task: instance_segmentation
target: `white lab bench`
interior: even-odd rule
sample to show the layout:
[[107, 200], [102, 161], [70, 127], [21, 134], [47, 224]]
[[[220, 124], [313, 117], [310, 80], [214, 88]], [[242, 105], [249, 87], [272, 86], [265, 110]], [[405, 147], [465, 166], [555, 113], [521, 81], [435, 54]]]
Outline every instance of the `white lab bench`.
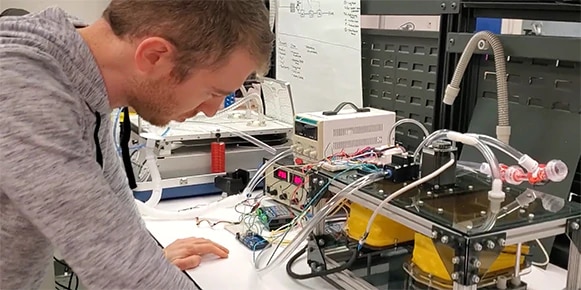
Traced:
[[[204, 223], [198, 226], [194, 220], [184, 221], [155, 221], [146, 219], [146, 226], [159, 243], [165, 247], [177, 239], [191, 237], [200, 237], [209, 239], [221, 244], [229, 249], [230, 253], [228, 259], [220, 259], [212, 257], [205, 257], [201, 265], [197, 268], [185, 272], [204, 290], [245, 289], [253, 290], [314, 289], [336, 289], [322, 279], [317, 278], [298, 281], [290, 278], [285, 271], [285, 263], [269, 272], [258, 272], [254, 267], [252, 252], [235, 239], [234, 235], [219, 225], [213, 228]], [[549, 265], [546, 270], [533, 266], [531, 273], [521, 277], [528, 285], [528, 290], [560, 290], [565, 288], [567, 274], [565, 270], [553, 265]], [[219, 196], [209, 196], [167, 201], [162, 201], [157, 207], [161, 209], [176, 210], [191, 207], [195, 205], [207, 203], [219, 199]], [[226, 220], [235, 220], [240, 216], [232, 209], [218, 209], [206, 218], [214, 217]], [[304, 259], [299, 259], [295, 265], [295, 273], [307, 273], [309, 270]]]

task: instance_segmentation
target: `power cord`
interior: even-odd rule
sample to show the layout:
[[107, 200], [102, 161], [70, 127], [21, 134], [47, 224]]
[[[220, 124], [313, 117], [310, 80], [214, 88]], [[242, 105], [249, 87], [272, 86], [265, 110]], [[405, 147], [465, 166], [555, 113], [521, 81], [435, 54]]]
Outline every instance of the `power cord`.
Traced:
[[307, 251], [308, 245], [307, 245], [290, 258], [286, 265], [286, 271], [289, 276], [294, 279], [299, 280], [303, 280], [318, 277], [325, 276], [333, 274], [346, 270], [354, 264], [359, 253], [358, 249], [353, 250], [351, 258], [344, 264], [335, 268], [322, 271], [318, 272], [314, 272], [307, 274], [298, 274], [292, 271], [292, 267], [296, 260]]

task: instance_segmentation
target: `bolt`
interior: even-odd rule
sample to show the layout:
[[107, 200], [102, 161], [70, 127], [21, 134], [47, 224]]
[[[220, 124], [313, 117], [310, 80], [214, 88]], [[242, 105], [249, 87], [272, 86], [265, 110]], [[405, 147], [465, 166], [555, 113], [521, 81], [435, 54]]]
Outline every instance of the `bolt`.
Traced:
[[457, 280], [459, 278], [459, 274], [456, 272], [455, 272], [451, 274], [451, 278], [454, 280]]
[[323, 271], [323, 267], [321, 266], [317, 266], [316, 268], [316, 272], [320, 272]]
[[457, 257], [453, 257], [452, 259], [452, 263], [455, 264], [459, 264], [460, 262], [460, 258], [456, 256]]
[[443, 10], [446, 9], [446, 3], [442, 2], [441, 5], [440, 5]]
[[479, 243], [475, 243], [474, 246], [474, 250], [478, 252], [482, 250], [482, 245]]
[[532, 194], [531, 193], [527, 193], [526, 196], [526, 197], [531, 198], [532, 198]]
[[432, 231], [432, 238], [434, 238], [434, 239], [438, 237], [438, 233], [436, 231]]
[[427, 191], [427, 195], [430, 196], [432, 195], [432, 191]]
[[441, 237], [441, 241], [443, 244], [447, 244], [449, 240], [448, 236], [443, 236]]
[[469, 185], [468, 188], [469, 190], [473, 190], [474, 186], [473, 188], [473, 185]]
[[318, 183], [319, 186], [323, 186], [324, 185], [324, 181], [322, 180], [321, 179]]
[[480, 212], [481, 216], [484, 216], [488, 213], [486, 211], [482, 211]]
[[495, 244], [493, 241], [489, 240], [486, 244], [489, 249], [494, 249], [496, 245]]
[[449, 42], [452, 46], [455, 42], [455, 39], [451, 38], [450, 37]]
[[417, 203], [418, 206], [421, 206], [425, 203], [423, 201], [419, 200]]
[[474, 259], [473, 264], [474, 267], [479, 268], [481, 266], [481, 262], [477, 259]]
[[571, 228], [574, 230], [579, 230], [580, 226], [579, 223], [575, 222], [572, 222], [571, 224]]
[[519, 213], [521, 214], [525, 214], [526, 212], [526, 210], [521, 208], [520, 210], [519, 208]]
[[313, 183], [317, 183], [318, 182], [318, 178], [313, 178], [312, 182], [313, 180]]
[[442, 208], [438, 208], [437, 210], [438, 214], [443, 214], [443, 209]]
[[409, 183], [405, 182], [404, 181], [403, 186], [407, 186], [408, 184]]
[[532, 213], [531, 212], [528, 216], [529, 220], [532, 220], [534, 218], [534, 214]]
[[457, 5], [456, 2], [452, 2], [451, 6], [453, 10], [454, 9], [455, 9]]
[[480, 282], [480, 278], [476, 275], [473, 275], [472, 278], [472, 282], [474, 283], [478, 283]]
[[435, 190], [439, 189], [440, 186], [437, 184], [435, 186], [434, 184], [434, 189], [437, 189]]
[[506, 187], [505, 189], [508, 193], [511, 189], [510, 187]]
[[325, 241], [323, 239], [319, 239], [318, 241], [318, 245], [320, 246], [324, 246], [325, 245]]
[[454, 191], [453, 187], [452, 189], [451, 187], [448, 191], [450, 192], [448, 193], [453, 193]]
[[384, 190], [381, 189], [377, 192], [382, 195], [384, 194]]
[[502, 247], [504, 247], [506, 243], [505, 239], [501, 238], [498, 240], [499, 245]]
[[471, 229], [472, 231], [473, 226], [469, 225], [468, 226], [467, 224], [466, 229], [470, 231]]

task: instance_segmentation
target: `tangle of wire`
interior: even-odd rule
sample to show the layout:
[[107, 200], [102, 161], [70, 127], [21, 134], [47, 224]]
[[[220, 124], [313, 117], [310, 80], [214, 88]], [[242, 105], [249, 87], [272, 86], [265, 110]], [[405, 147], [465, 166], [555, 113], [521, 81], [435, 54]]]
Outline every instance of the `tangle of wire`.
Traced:
[[[320, 189], [308, 202], [304, 207], [303, 211], [298, 215], [288, 224], [273, 232], [278, 233], [274, 238], [275, 241], [280, 238], [281, 242], [285, 240], [286, 236], [292, 231], [299, 221], [303, 220], [307, 215], [312, 206], [313, 206], [317, 203], [332, 181], [333, 181], [342, 175], [356, 169], [359, 169], [364, 167], [370, 170], [379, 170], [375, 168], [370, 168], [368, 164], [358, 164], [350, 167], [340, 172], [335, 175], [324, 184]], [[271, 245], [275, 247], [267, 262], [267, 266], [271, 261], [282, 243], [271, 243]], [[260, 256], [261, 256], [268, 247], [262, 249], [258, 255], [253, 261], [256, 267]], [[345, 205], [342, 202], [339, 207], [340, 208]], [[283, 231], [281, 235], [280, 231]]]

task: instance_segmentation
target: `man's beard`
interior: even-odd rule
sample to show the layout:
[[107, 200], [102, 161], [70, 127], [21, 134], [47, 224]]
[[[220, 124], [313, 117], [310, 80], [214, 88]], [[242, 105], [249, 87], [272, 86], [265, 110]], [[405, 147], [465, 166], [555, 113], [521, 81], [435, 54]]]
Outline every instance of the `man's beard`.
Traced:
[[175, 85], [168, 79], [162, 79], [148, 82], [134, 82], [135, 88], [132, 93], [128, 97], [128, 101], [130, 105], [137, 113], [144, 120], [155, 126], [162, 127], [167, 125], [172, 120], [174, 111], [177, 107], [174, 94], [172, 95]]

